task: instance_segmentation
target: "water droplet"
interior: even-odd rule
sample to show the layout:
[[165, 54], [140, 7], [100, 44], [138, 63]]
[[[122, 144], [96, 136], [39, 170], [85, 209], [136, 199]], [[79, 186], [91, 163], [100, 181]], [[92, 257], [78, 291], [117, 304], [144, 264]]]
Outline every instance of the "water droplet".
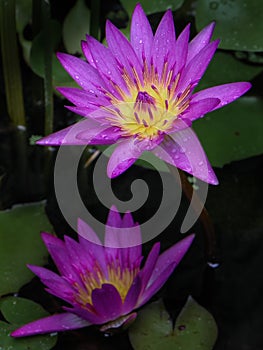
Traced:
[[142, 38], [140, 41], [139, 39], [139, 43], [142, 44], [143, 43]]
[[79, 75], [75, 75], [75, 79], [78, 80], [80, 79]]
[[205, 163], [202, 161], [201, 161], [197, 164], [200, 166], [201, 166]]
[[217, 9], [219, 4], [217, 3], [219, 2], [213, 1], [209, 4], [210, 9], [215, 10]]

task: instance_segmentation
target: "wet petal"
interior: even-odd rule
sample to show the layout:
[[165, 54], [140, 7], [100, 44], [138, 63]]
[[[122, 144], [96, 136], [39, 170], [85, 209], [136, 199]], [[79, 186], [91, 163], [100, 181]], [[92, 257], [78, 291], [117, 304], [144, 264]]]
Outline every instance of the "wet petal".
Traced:
[[195, 102], [191, 101], [190, 105], [182, 117], [183, 119], [187, 119], [191, 121], [193, 121], [199, 118], [204, 116], [207, 113], [213, 110], [217, 107], [220, 102], [221, 101], [217, 98], [205, 98]]
[[183, 92], [189, 85], [198, 83], [201, 78], [202, 77], [216, 50], [218, 46], [219, 42], [219, 40], [215, 40], [217, 41], [212, 42], [205, 47], [188, 63], [183, 72], [178, 85], [177, 90], [179, 92]]
[[67, 313], [64, 313], [46, 317], [39, 320], [34, 321], [19, 328], [10, 334], [14, 337], [21, 337], [30, 336], [38, 334], [53, 333], [53, 332], [70, 330], [77, 329], [85, 327], [90, 326], [90, 323], [84, 320], [73, 314]]
[[179, 36], [176, 42], [175, 47], [174, 55], [176, 64], [175, 65], [175, 71], [174, 75], [177, 75], [185, 65], [188, 51], [188, 44], [190, 32], [190, 24], [185, 27], [185, 28]]
[[170, 135], [164, 139], [163, 143], [157, 148], [152, 151], [155, 155], [168, 163], [173, 165], [183, 170], [204, 181], [215, 185], [219, 183], [201, 145], [197, 137], [194, 132], [191, 128], [185, 129]]
[[113, 178], [118, 176], [128, 169], [140, 156], [144, 151], [149, 150], [155, 147], [161, 141], [150, 141], [146, 139], [142, 141], [137, 141], [134, 139], [130, 138], [126, 140], [119, 143], [113, 152], [109, 160], [107, 168], [107, 173], [110, 178]]
[[85, 57], [89, 63], [89, 64], [95, 68], [96, 68], [96, 64], [95, 63], [90, 49], [86, 41], [81, 41], [81, 46], [83, 53]]
[[145, 289], [152, 274], [159, 255], [160, 247], [160, 243], [158, 242], [156, 243], [155, 243], [150, 252], [148, 255], [147, 259], [143, 268], [139, 273], [141, 277], [143, 284], [143, 289]]
[[145, 290], [140, 298], [138, 306], [142, 305], [146, 302], [162, 287], [169, 277], [175, 268], [179, 263], [189, 248], [194, 238], [194, 235], [190, 235], [177, 243], [160, 255], [154, 268], [153, 272]]
[[140, 276], [137, 275], [137, 276], [134, 280], [126, 296], [123, 307], [123, 314], [126, 314], [132, 311], [137, 303], [137, 301], [141, 292], [142, 286], [142, 282]]
[[207, 26], [200, 32], [195, 36], [189, 44], [188, 49], [187, 63], [191, 61], [210, 41], [211, 40], [215, 25], [215, 22], [213, 22]]
[[60, 62], [65, 69], [72, 77], [83, 89], [88, 91], [96, 95], [104, 95], [101, 91], [101, 87], [106, 88], [106, 84], [98, 73], [96, 69], [89, 64], [78, 58], [70, 55], [62, 53], [58, 53], [57, 56]]
[[175, 31], [173, 17], [172, 13], [169, 9], [164, 15], [160, 23], [159, 24], [154, 37], [153, 42], [151, 54], [154, 66], [155, 66], [160, 78], [162, 73], [164, 62], [168, 60], [169, 54], [175, 52]]
[[151, 50], [153, 39], [153, 35], [151, 27], [147, 18], [140, 4], [137, 4], [134, 11], [132, 18], [131, 25], [130, 40], [133, 47], [142, 64], [145, 58], [148, 65], [150, 64], [150, 58]]
[[117, 290], [113, 285], [109, 284], [103, 284], [101, 288], [97, 288], [92, 291], [92, 303], [96, 311], [104, 320], [103, 322], [107, 322], [113, 320], [114, 320], [121, 315], [122, 307], [122, 301], [120, 295]]
[[216, 98], [220, 100], [219, 104], [218, 104], [212, 109], [214, 110], [220, 108], [229, 103], [230, 103], [245, 93], [251, 88], [251, 84], [248, 82], [238, 82], [234, 83], [231, 83], [217, 86], [213, 87], [200, 91], [196, 93], [192, 96], [192, 102], [198, 102], [201, 100], [211, 98]]
[[133, 48], [130, 43], [124, 35], [108, 20], [106, 23], [106, 38], [109, 48], [113, 54], [120, 64], [124, 66], [131, 77], [134, 77], [134, 73], [131, 67], [134, 67], [134, 69], [137, 73], [142, 84], [143, 81], [142, 76], [142, 66]]
[[[98, 70], [105, 80], [111, 80], [125, 92], [128, 93], [127, 86], [122, 76], [119, 71], [117, 62], [115, 58], [109, 49], [99, 42], [90, 36], [87, 36], [87, 44], [91, 52], [96, 66]], [[115, 91], [114, 95], [121, 97], [121, 96], [117, 90], [111, 86], [110, 90], [114, 89]]]
[[41, 279], [42, 283], [43, 283], [48, 287], [50, 292], [57, 297], [69, 302], [72, 300], [73, 292], [73, 290], [69, 283], [64, 279], [55, 273], [45, 268], [37, 266], [29, 265], [28, 264], [28, 268], [36, 275]]

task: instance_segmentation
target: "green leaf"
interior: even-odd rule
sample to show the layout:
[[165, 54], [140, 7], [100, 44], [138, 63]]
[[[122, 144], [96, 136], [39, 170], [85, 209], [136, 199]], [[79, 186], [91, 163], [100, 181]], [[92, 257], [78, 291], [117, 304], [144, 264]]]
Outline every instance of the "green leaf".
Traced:
[[197, 133], [210, 161], [212, 165], [220, 167], [235, 160], [239, 160], [258, 155], [263, 153], [263, 139], [262, 137], [263, 123], [262, 113], [263, 109], [263, 103], [262, 99], [254, 97], [243, 97], [223, 108], [210, 113], [204, 118], [194, 122], [193, 127]]
[[0, 295], [11, 293], [18, 291], [20, 287], [29, 281], [33, 275], [31, 271], [27, 268], [26, 264], [31, 264], [42, 265], [46, 263], [48, 254], [40, 236], [40, 231], [51, 231], [52, 228], [44, 212], [44, 203], [29, 204], [11, 208], [13, 209], [0, 212], [0, 225], [1, 229], [0, 234]]
[[[158, 12], [163, 12], [167, 10], [168, 9], [175, 10], [181, 7], [184, 1], [185, 0], [141, 0], [140, 3], [143, 7], [144, 11], [147, 15], [150, 14]], [[135, 7], [138, 2], [137, 0], [121, 0], [121, 2], [128, 13], [130, 17], [131, 16]]]
[[6, 320], [7, 321], [12, 324], [21, 325], [25, 324], [37, 319], [50, 315], [44, 310], [42, 306], [28, 299], [18, 297], [14, 297], [10, 296], [11, 297], [6, 297], [0, 300], [0, 308], [1, 312]]
[[212, 349], [217, 337], [217, 326], [211, 314], [205, 309], [198, 304], [190, 297], [181, 312], [176, 321], [175, 327], [173, 330], [172, 321], [161, 300], [147, 306], [141, 311], [138, 313], [138, 317], [134, 324], [131, 327], [129, 333], [130, 340], [135, 350], [169, 350], [173, 349], [190, 350], [210, 350]]
[[233, 82], [244, 81], [248, 81], [252, 79], [262, 71], [263, 66], [247, 64], [237, 59], [231, 54], [227, 52], [217, 52], [214, 57], [212, 61], [209, 65], [204, 76], [198, 85], [197, 90], [201, 90], [205, 88], [226, 83]]
[[5, 323], [7, 322], [0, 321], [0, 350], [48, 350], [53, 348], [57, 340], [57, 336], [53, 334], [51, 335], [40, 335], [32, 337], [22, 338], [11, 338], [10, 333], [22, 325], [43, 317], [48, 316], [48, 313], [38, 304], [26, 299], [15, 297], [8, 297], [0, 300], [0, 309], [3, 315], [7, 321], [12, 324]]
[[90, 23], [90, 11], [87, 7], [84, 0], [78, 0], [75, 5], [70, 11], [64, 21], [62, 33], [65, 46], [68, 52], [73, 54], [77, 53], [81, 53], [81, 40], [85, 40], [85, 35], [89, 33]]
[[214, 37], [221, 39], [220, 48], [231, 50], [250, 51], [263, 51], [263, 39], [262, 41], [263, 23], [262, 18], [259, 14], [263, 12], [263, 3], [257, 0], [198, 0], [197, 4], [196, 21], [197, 29], [200, 30], [205, 26], [212, 21], [216, 21], [216, 25]]

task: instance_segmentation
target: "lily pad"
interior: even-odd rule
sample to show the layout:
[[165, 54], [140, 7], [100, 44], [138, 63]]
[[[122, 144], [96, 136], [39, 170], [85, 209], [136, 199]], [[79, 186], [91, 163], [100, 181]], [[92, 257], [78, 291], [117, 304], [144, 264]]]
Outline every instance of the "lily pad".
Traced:
[[31, 271], [27, 268], [26, 264], [31, 264], [42, 265], [46, 263], [48, 254], [40, 236], [40, 231], [51, 231], [52, 228], [44, 211], [44, 202], [39, 203], [16, 206], [9, 210], [0, 212], [0, 225], [1, 229], [0, 234], [0, 239], [1, 243], [0, 248], [0, 295], [16, 292], [20, 289], [19, 288], [29, 281], [33, 275]]
[[32, 337], [22, 338], [14, 338], [10, 336], [10, 333], [22, 325], [43, 317], [48, 316], [48, 313], [38, 304], [29, 300], [21, 298], [15, 297], [8, 297], [1, 300], [0, 305], [0, 309], [4, 317], [9, 323], [0, 321], [0, 349], [7, 350], [48, 350], [53, 348], [57, 341], [57, 337], [55, 334], [49, 335], [40, 335]]
[[244, 97], [222, 108], [211, 113], [203, 118], [194, 122], [193, 127], [197, 133], [211, 163], [214, 166], [220, 167], [235, 160], [239, 160], [258, 155], [263, 153], [263, 140], [262, 136], [263, 124], [263, 119], [262, 115], [263, 109], [263, 103], [262, 99], [254, 97]]
[[138, 313], [138, 317], [134, 324], [131, 327], [129, 333], [130, 340], [135, 350], [170, 350], [174, 349], [189, 350], [210, 350], [212, 349], [217, 337], [217, 327], [213, 317], [209, 312], [189, 297], [177, 320], [174, 328], [171, 320], [167, 311], [166, 311], [162, 301], [160, 300], [147, 306], [141, 311]]
[[[142, 6], [144, 10], [147, 15], [150, 14], [158, 12], [163, 12], [169, 9], [173, 10], [173, 11], [181, 7], [184, 1], [185, 0], [172, 0], [174, 1], [168, 0], [141, 0], [140, 3]], [[137, 0], [121, 0], [122, 3], [125, 9], [128, 13], [131, 16], [135, 7], [138, 2]]]
[[81, 40], [85, 40], [85, 35], [89, 33], [90, 25], [90, 11], [87, 7], [84, 0], [78, 0], [74, 6], [70, 11], [65, 19], [63, 25], [62, 34], [64, 43], [66, 48], [68, 52], [73, 54], [77, 53], [81, 53]]
[[214, 37], [221, 39], [220, 48], [229, 50], [252, 51], [263, 51], [263, 39], [262, 41], [263, 23], [262, 18], [259, 14], [263, 12], [263, 2], [256, 0], [200, 0], [197, 2], [196, 19], [197, 29], [200, 30], [206, 25], [212, 21], [216, 21], [216, 25]]

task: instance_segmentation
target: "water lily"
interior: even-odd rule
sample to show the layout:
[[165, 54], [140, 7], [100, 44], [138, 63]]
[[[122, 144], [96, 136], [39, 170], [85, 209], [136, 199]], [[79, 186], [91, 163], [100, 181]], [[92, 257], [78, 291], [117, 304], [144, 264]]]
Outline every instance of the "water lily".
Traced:
[[80, 219], [78, 223], [79, 243], [66, 235], [63, 241], [46, 232], [42, 234], [43, 240], [56, 265], [60, 275], [42, 267], [29, 265], [30, 269], [37, 275], [46, 286], [48, 292], [72, 305], [63, 307], [65, 312], [49, 316], [29, 323], [12, 332], [12, 337], [20, 337], [53, 332], [76, 329], [89, 326], [93, 324], [100, 325], [100, 330], [105, 332], [129, 323], [135, 319], [136, 315], [135, 310], [147, 302], [164, 284], [185, 254], [192, 242], [194, 235], [190, 235], [171, 247], [159, 256], [160, 244], [155, 242], [142, 268], [142, 251], [140, 226], [133, 221], [131, 214], [127, 212], [122, 218], [115, 208], [112, 208], [109, 214], [105, 231], [105, 241], [103, 246], [99, 238], [91, 228]]
[[81, 122], [43, 138], [37, 143], [42, 145], [109, 144], [117, 144], [109, 160], [107, 171], [109, 177], [116, 177], [129, 168], [144, 151], [151, 151], [157, 156], [169, 163], [209, 183], [218, 184], [217, 179], [191, 126], [192, 122], [210, 112], [231, 102], [246, 92], [250, 87], [250, 83], [244, 82], [231, 83], [209, 88], [195, 93], [194, 90], [204, 73], [218, 46], [219, 40], [211, 41], [214, 23], [207, 26], [194, 38], [189, 43], [190, 25], [185, 28], [176, 39], [172, 12], [169, 10], [165, 13], [154, 35], [147, 18], [140, 4], [135, 7], [131, 23], [130, 42], [109, 20], [106, 24], [106, 32], [107, 48], [89, 35], [82, 43], [82, 48], [86, 61], [64, 53], [58, 53], [58, 58], [63, 66], [81, 88], [61, 87], [57, 89], [74, 105], [67, 108], [86, 118]]

